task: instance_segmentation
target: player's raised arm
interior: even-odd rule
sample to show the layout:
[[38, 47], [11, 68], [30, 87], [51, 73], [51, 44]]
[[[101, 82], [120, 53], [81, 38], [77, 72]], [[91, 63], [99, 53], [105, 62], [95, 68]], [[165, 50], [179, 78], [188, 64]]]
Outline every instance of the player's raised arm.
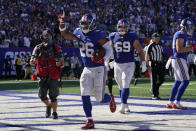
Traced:
[[77, 38], [73, 33], [69, 32], [69, 31], [66, 26], [65, 23], [65, 13], [63, 10], [63, 14], [59, 14], [58, 17], [59, 23], [60, 21], [59, 29], [61, 33], [61, 35], [70, 40], [77, 40]]

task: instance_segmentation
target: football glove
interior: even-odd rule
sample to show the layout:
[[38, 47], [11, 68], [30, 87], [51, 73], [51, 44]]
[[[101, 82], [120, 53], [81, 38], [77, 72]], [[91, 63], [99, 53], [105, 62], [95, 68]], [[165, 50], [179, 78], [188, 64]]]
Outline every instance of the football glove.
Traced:
[[192, 46], [192, 50], [196, 50], [196, 44], [193, 44]]
[[104, 53], [103, 47], [102, 49], [98, 49], [94, 51], [93, 56], [91, 58], [92, 61], [98, 63], [104, 63], [104, 61], [103, 57], [105, 52]]
[[65, 22], [65, 12], [63, 10], [63, 14], [59, 14], [58, 17], [58, 21], [59, 19], [60, 24], [64, 24]]

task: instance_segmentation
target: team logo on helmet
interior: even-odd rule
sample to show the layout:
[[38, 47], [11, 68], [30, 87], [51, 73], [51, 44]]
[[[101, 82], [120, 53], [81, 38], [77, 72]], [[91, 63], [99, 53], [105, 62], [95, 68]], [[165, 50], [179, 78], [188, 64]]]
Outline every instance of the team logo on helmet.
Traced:
[[82, 30], [84, 34], [85, 32], [85, 34], [95, 29], [96, 28], [96, 24], [95, 19], [91, 14], [85, 14], [81, 19], [79, 23], [79, 26]]
[[124, 19], [120, 19], [117, 24], [117, 31], [121, 34], [119, 35], [123, 35], [127, 33], [129, 29], [129, 25], [128, 21]]
[[193, 22], [189, 19], [183, 19], [181, 22], [180, 26], [185, 28], [186, 31], [188, 35], [192, 35], [194, 31], [194, 27]]

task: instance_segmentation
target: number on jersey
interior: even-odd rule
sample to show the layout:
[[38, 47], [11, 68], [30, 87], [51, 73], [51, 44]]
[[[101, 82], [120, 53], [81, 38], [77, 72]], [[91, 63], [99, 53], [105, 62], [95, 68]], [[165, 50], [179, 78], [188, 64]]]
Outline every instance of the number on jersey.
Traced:
[[94, 52], [94, 49], [92, 49], [94, 45], [92, 44], [94, 43], [88, 42], [87, 43], [83, 43], [82, 46], [82, 48], [80, 48], [80, 52], [82, 57], [92, 57]]
[[130, 42], [128, 41], [121, 42], [119, 41], [115, 43], [115, 48], [116, 52], [130, 52], [131, 48]]

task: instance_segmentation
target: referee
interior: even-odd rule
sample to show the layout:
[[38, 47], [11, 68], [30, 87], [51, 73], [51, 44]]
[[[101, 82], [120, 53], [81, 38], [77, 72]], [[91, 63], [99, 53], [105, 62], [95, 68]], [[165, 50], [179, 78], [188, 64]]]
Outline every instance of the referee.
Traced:
[[160, 37], [158, 33], [154, 33], [152, 36], [152, 39], [150, 43], [147, 48], [145, 56], [145, 60], [148, 68], [149, 74], [150, 72], [151, 83], [151, 87], [152, 99], [154, 100], [158, 100], [160, 99], [159, 94], [159, 88], [164, 81], [164, 71], [165, 69], [163, 63], [163, 49], [159, 42], [160, 41]]

